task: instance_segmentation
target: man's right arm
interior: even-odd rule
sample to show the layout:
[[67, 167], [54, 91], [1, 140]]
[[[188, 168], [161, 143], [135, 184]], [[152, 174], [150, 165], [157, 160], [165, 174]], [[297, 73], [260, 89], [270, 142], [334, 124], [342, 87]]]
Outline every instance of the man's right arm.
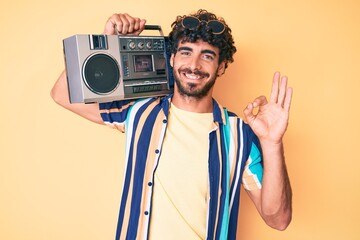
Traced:
[[68, 86], [67, 82], [66, 71], [64, 70], [60, 75], [58, 79], [54, 85], [51, 91], [51, 96], [56, 103], [69, 110], [93, 122], [101, 124], [104, 124], [101, 118], [99, 110], [99, 104], [95, 103], [87, 104], [78, 103], [74, 104], [71, 104], [69, 100]]
[[[69, 110], [95, 123], [104, 124], [99, 111], [99, 103], [85, 104], [79, 103], [71, 104], [69, 100], [68, 86], [67, 82], [66, 71], [64, 70], [60, 75], [58, 79], [53, 87], [51, 91], [51, 96], [56, 103]], [[134, 17], [127, 14], [113, 14], [107, 21], [104, 28], [104, 34], [109, 35], [117, 34], [126, 35], [139, 35], [145, 27], [146, 20]]]

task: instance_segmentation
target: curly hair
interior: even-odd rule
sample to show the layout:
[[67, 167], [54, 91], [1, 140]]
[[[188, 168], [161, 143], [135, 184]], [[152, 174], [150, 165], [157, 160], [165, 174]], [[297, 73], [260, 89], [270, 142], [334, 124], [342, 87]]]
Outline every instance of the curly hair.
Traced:
[[[183, 26], [182, 21], [186, 16], [177, 16], [176, 20], [171, 24], [172, 30], [169, 35], [169, 41], [171, 49], [171, 53], [175, 54], [179, 45], [179, 41], [184, 42], [195, 42], [198, 40], [202, 40], [206, 42], [215, 47], [219, 48], [219, 63], [225, 60], [225, 68], [227, 68], [228, 64], [234, 61], [233, 59], [233, 55], [236, 51], [236, 47], [234, 45], [234, 41], [231, 32], [231, 30], [224, 20], [223, 18], [217, 18], [216, 15], [205, 10], [201, 9], [195, 14], [189, 15], [195, 17], [201, 21], [199, 25], [196, 29], [188, 29]], [[216, 20], [224, 24], [225, 28], [224, 32], [220, 34], [214, 34], [210, 28], [209, 28], [206, 23], [211, 20]]]

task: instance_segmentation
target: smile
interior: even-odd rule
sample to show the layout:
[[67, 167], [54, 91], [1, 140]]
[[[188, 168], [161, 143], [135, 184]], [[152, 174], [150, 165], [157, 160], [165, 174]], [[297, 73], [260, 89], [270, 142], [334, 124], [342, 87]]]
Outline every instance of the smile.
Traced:
[[197, 80], [201, 78], [201, 76], [196, 74], [184, 73], [185, 77], [192, 80]]
[[183, 76], [190, 80], [198, 80], [209, 77], [209, 74], [208, 74], [204, 72], [199, 71], [195, 70], [197, 71], [192, 71], [189, 69], [184, 69], [181, 71], [182, 70], [178, 71], [181, 72]]

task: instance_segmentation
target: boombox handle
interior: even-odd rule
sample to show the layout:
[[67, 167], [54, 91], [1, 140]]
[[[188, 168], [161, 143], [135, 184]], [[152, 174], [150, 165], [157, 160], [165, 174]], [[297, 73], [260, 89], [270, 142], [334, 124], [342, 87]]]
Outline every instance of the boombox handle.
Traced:
[[145, 28], [143, 29], [148, 30], [157, 30], [159, 31], [161, 36], [164, 36], [163, 32], [160, 26], [158, 25], [145, 25]]

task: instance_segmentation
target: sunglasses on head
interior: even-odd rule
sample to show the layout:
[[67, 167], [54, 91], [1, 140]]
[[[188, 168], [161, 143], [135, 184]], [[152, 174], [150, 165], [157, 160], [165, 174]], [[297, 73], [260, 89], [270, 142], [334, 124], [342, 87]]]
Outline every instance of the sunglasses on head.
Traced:
[[188, 16], [183, 18], [181, 23], [183, 28], [188, 28], [186, 29], [194, 30], [198, 28], [203, 21], [210, 29], [211, 29], [213, 34], [222, 34], [225, 30], [225, 24], [217, 20], [211, 20], [207, 21], [198, 19], [197, 17], [192, 16]]

